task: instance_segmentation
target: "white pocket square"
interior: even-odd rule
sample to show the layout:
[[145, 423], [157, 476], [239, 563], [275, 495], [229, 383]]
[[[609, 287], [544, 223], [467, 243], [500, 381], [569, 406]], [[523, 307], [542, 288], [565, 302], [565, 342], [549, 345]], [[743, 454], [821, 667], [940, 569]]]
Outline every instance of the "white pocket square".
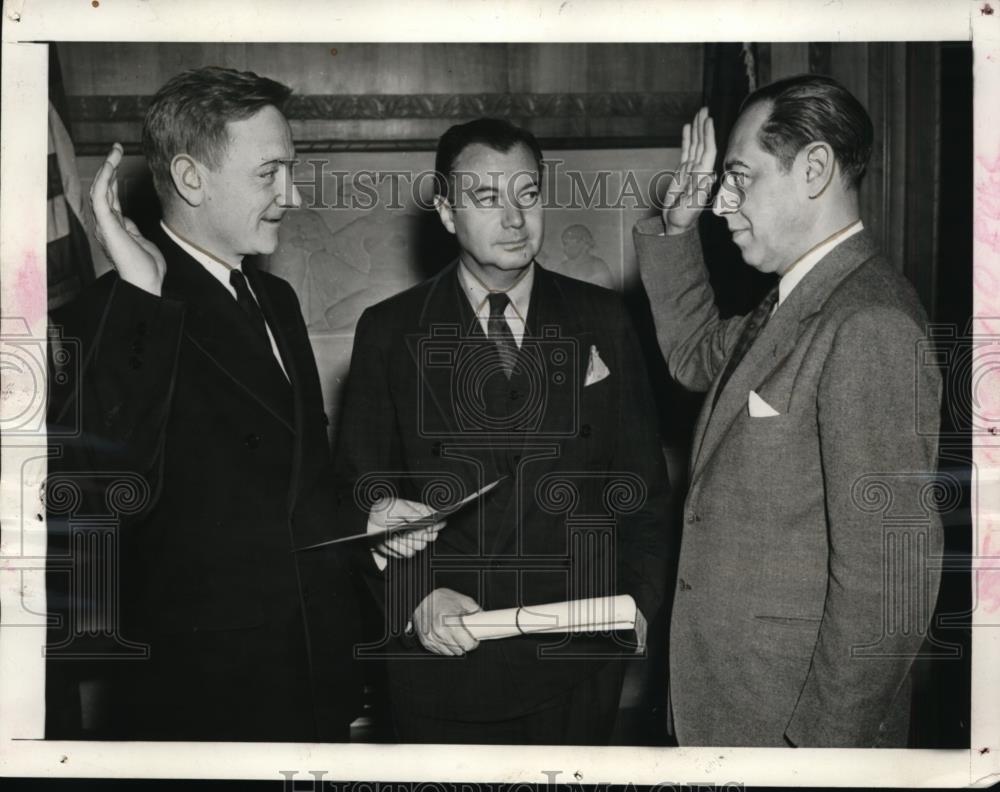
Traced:
[[586, 387], [601, 381], [610, 375], [610, 371], [601, 358], [595, 345], [591, 345], [590, 349], [588, 365], [586, 373], [584, 387]]
[[778, 412], [753, 390], [750, 389], [748, 399], [748, 412], [750, 417], [755, 418], [762, 418], [780, 416]]

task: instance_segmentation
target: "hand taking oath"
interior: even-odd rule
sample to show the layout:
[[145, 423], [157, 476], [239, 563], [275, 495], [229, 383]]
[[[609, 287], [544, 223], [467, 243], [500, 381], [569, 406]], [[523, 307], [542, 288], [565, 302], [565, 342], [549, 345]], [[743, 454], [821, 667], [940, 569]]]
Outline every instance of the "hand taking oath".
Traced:
[[97, 238], [122, 280], [157, 296], [161, 294], [166, 265], [162, 254], [153, 244], [143, 237], [134, 223], [122, 214], [118, 196], [117, 170], [123, 156], [123, 147], [116, 142], [95, 178], [90, 191], [90, 197], [96, 223]]
[[702, 211], [710, 205], [712, 186], [715, 180], [714, 167], [717, 152], [713, 122], [706, 107], [701, 107], [692, 122], [683, 126], [681, 159], [664, 200], [663, 220], [667, 235], [684, 233], [695, 224]]

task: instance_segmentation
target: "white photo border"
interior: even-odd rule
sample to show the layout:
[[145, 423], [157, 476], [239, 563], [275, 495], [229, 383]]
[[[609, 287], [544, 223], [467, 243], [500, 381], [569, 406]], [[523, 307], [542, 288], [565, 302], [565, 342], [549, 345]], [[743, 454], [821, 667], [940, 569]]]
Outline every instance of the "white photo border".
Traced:
[[[398, 4], [377, 0], [358, 3], [242, 1], [234, 14], [235, 0], [5, 0], [3, 9], [2, 142], [0, 149], [0, 301], [4, 335], [21, 326], [29, 338], [46, 338], [45, 179], [47, 128], [47, 41], [305, 42], [333, 41], [731, 41], [972, 40], [974, 69], [974, 312], [979, 333], [1000, 339], [1000, 301], [1000, 101], [1000, 2], [981, 0], [808, 0], [761, 0], [592, 2], [561, 0], [433, 0], [401, 10]], [[0, 776], [196, 778], [290, 780], [364, 780], [386, 782], [627, 783], [665, 787], [685, 784], [901, 787], [985, 786], [1000, 779], [1000, 552], [1000, 423], [995, 434], [974, 437], [972, 722], [970, 750], [719, 749], [620, 747], [599, 748], [413, 746], [409, 745], [61, 742], [41, 740], [44, 722], [44, 582], [45, 523], [21, 531], [37, 510], [37, 487], [44, 478], [44, 425], [36, 438], [4, 438], [0, 490], [4, 534], [0, 558], [0, 604], [5, 612], [29, 613], [22, 603], [31, 603], [37, 618], [0, 626]], [[37, 387], [37, 380], [5, 376], [0, 421]]]

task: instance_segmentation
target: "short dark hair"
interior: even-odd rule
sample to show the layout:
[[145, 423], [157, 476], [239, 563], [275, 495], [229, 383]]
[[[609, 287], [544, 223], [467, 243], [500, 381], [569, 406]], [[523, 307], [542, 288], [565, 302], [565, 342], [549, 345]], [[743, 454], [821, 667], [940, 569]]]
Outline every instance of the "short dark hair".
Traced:
[[743, 112], [758, 104], [770, 104], [770, 114], [759, 130], [758, 141], [763, 149], [777, 158], [786, 172], [790, 168], [798, 152], [809, 143], [819, 140], [828, 143], [832, 148], [845, 180], [850, 187], [857, 189], [870, 159], [873, 141], [873, 126], [867, 111], [851, 93], [834, 79], [821, 75], [806, 74], [786, 78], [762, 87], [748, 96], [742, 105]]
[[454, 171], [454, 163], [465, 148], [473, 144], [481, 144], [500, 152], [505, 153], [521, 143], [533, 153], [540, 175], [542, 171], [543, 154], [537, 140], [531, 132], [502, 119], [490, 118], [480, 118], [466, 123], [452, 126], [439, 138], [435, 161], [435, 193], [448, 199], [450, 190], [450, 179]]
[[176, 155], [186, 153], [214, 169], [220, 165], [229, 143], [227, 123], [247, 119], [268, 105], [281, 110], [292, 90], [287, 86], [249, 71], [244, 72], [218, 67], [206, 67], [186, 71], [172, 78], [155, 94], [145, 116], [142, 134], [142, 145], [161, 203], [174, 193], [169, 164]]

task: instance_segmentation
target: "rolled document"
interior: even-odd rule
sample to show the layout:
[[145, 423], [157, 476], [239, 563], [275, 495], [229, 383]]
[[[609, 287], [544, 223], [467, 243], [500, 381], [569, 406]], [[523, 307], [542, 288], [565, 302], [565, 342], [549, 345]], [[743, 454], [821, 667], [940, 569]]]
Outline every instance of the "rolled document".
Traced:
[[630, 594], [605, 597], [584, 599], [488, 611], [481, 611], [459, 617], [468, 631], [478, 640], [488, 640], [512, 637], [525, 634], [554, 633], [599, 632], [635, 629], [636, 605]]

